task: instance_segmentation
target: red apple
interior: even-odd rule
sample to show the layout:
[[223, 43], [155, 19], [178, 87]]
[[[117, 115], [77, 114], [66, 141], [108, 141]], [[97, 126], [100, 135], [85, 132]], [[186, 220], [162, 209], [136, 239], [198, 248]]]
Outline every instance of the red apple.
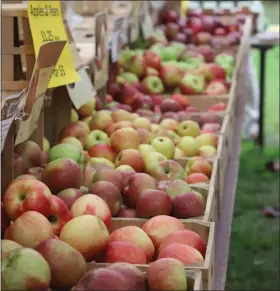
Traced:
[[209, 107], [208, 112], [218, 112], [225, 111], [227, 107], [227, 104], [224, 102], [220, 102], [218, 103], [217, 103]]
[[201, 19], [196, 17], [194, 18], [190, 18], [188, 22], [188, 26], [187, 27], [191, 29], [195, 35], [202, 31], [203, 27], [203, 24]]
[[226, 70], [222, 67], [217, 64], [213, 63], [209, 64], [205, 67], [205, 73], [206, 79], [211, 81], [214, 80], [218, 79], [221, 80], [225, 80], [226, 78]]
[[210, 181], [209, 179], [205, 174], [201, 173], [193, 173], [189, 175], [185, 178], [185, 181], [189, 184], [207, 183]]
[[128, 208], [125, 206], [121, 206], [121, 211], [120, 209], [119, 217], [128, 218], [136, 218], [138, 217], [137, 213], [135, 209]]
[[180, 94], [176, 93], [172, 95], [171, 94], [171, 99], [175, 100], [176, 102], [180, 104], [183, 108], [184, 109], [189, 105], [189, 101], [187, 96]]
[[113, 150], [110, 145], [106, 144], [97, 143], [89, 148], [88, 151], [90, 157], [95, 157], [102, 158], [102, 157], [107, 159], [111, 161], [112, 162], [114, 162], [115, 156]]
[[116, 167], [117, 167], [121, 165], [128, 165], [132, 167], [136, 172], [143, 172], [144, 170], [144, 161], [142, 156], [139, 152], [138, 150], [132, 149], [128, 149], [121, 151], [117, 156], [115, 162]]
[[228, 93], [228, 91], [224, 84], [222, 82], [213, 80], [215, 81], [211, 81], [207, 86], [205, 91], [207, 95], [223, 95]]
[[179, 17], [179, 13], [175, 10], [169, 9], [167, 10], [162, 14], [161, 19], [162, 23], [175, 22], [177, 22], [178, 21], [180, 16]]
[[205, 45], [210, 44], [211, 40], [211, 34], [207, 32], [200, 32], [196, 34], [195, 39], [195, 43], [198, 45]]
[[145, 51], [144, 55], [146, 62], [146, 63], [148, 67], [153, 68], [157, 70], [159, 70], [161, 65], [161, 59], [155, 52], [151, 51]]
[[19, 180], [9, 185], [4, 195], [3, 201], [3, 205], [6, 212], [9, 218], [14, 221], [16, 219], [26, 211], [36, 211], [44, 215], [48, 215], [50, 205], [49, 202], [51, 195], [50, 189], [43, 183], [37, 180], [28, 179], [24, 180]]
[[209, 45], [200, 45], [199, 47], [198, 45], [198, 49], [197, 47], [199, 53], [203, 55], [206, 63], [210, 63], [214, 61], [215, 55], [215, 54], [212, 47]]
[[64, 203], [68, 206], [67, 207], [70, 209], [72, 205], [77, 199], [83, 195], [81, 191], [78, 189], [73, 188], [70, 188], [63, 190], [57, 194], [57, 198], [58, 197], [65, 202]]

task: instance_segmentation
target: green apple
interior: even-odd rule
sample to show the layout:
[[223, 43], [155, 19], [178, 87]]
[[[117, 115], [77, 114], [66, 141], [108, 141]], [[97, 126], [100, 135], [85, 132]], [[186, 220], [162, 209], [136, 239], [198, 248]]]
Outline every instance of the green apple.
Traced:
[[118, 62], [121, 66], [126, 67], [129, 62], [130, 59], [136, 55], [137, 54], [133, 51], [129, 49], [123, 49], [125, 50], [121, 50], [119, 56]]
[[130, 85], [134, 85], [139, 82], [139, 81], [138, 77], [134, 74], [130, 72], [125, 72], [121, 74], [122, 75], [117, 76], [116, 80], [117, 84], [121, 84], [125, 83]]
[[179, 135], [182, 136], [190, 136], [195, 137], [199, 135], [200, 133], [200, 127], [198, 123], [192, 120], [186, 120], [182, 122], [178, 125], [178, 126], [176, 130]]
[[197, 156], [198, 154], [199, 149], [200, 145], [199, 141], [197, 141], [194, 137], [188, 136], [183, 136], [181, 140], [178, 145], [178, 148], [181, 149], [184, 153], [186, 157], [190, 157]]
[[59, 142], [62, 143], [70, 144], [76, 147], [80, 150], [83, 150], [83, 146], [81, 142], [81, 141], [74, 137], [70, 136], [64, 138]]
[[165, 192], [173, 199], [175, 196], [183, 194], [188, 192], [192, 192], [192, 188], [190, 187], [188, 183], [182, 180], [176, 179], [167, 184], [166, 189], [165, 187]]
[[60, 143], [62, 144], [58, 144], [51, 148], [48, 155], [49, 162], [55, 161], [55, 160], [63, 158], [66, 159], [70, 159], [78, 163], [82, 162], [83, 158], [83, 156], [80, 150], [75, 146], [71, 144], [65, 143]]
[[221, 66], [224, 66], [222, 65], [227, 64], [231, 66], [232, 67], [234, 67], [235, 63], [235, 59], [234, 56], [230, 55], [231, 54], [222, 53], [218, 55], [215, 58], [214, 62]]
[[151, 143], [151, 144], [158, 152], [162, 154], [168, 159], [172, 159], [174, 158], [175, 150], [175, 146], [173, 142], [170, 138], [164, 136], [161, 136], [154, 138]]
[[109, 144], [110, 140], [106, 133], [100, 130], [93, 130], [87, 135], [86, 140], [86, 147], [87, 149], [92, 146], [96, 144]]
[[176, 48], [174, 47], [168, 46], [170, 47], [163, 47], [160, 52], [160, 56], [162, 61], [170, 61], [175, 60], [173, 61], [177, 60], [178, 56], [178, 54]]
[[176, 49], [178, 54], [180, 54], [184, 51], [186, 50], [186, 46], [182, 43], [174, 41], [172, 42], [171, 42], [170, 46], [175, 48]]

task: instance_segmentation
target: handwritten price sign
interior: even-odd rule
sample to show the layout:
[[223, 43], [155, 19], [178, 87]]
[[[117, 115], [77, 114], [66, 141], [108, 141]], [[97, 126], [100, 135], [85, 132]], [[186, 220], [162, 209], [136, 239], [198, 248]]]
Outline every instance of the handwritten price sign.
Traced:
[[28, 1], [28, 13], [30, 26], [33, 39], [36, 56], [38, 56], [39, 48], [44, 44], [49, 42], [62, 40], [67, 41], [62, 53], [54, 70], [53, 71], [51, 79], [47, 88], [51, 88], [60, 86], [75, 82], [80, 80], [79, 74], [77, 72], [74, 65], [70, 48], [63, 22], [61, 10], [60, 1]]

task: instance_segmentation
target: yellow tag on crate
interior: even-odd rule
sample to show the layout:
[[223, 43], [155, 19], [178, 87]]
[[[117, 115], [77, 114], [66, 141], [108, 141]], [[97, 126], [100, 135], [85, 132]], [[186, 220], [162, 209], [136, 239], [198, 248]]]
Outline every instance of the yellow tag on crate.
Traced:
[[28, 1], [28, 14], [31, 32], [32, 34], [35, 52], [37, 57], [39, 50], [40, 46], [44, 44], [44, 43], [61, 40], [62, 41], [67, 41], [62, 53], [54, 70], [51, 79], [47, 88], [51, 88], [73, 83], [80, 80], [79, 74], [77, 72], [74, 65], [68, 40], [63, 22], [63, 18], [61, 12], [61, 8], [60, 1]]

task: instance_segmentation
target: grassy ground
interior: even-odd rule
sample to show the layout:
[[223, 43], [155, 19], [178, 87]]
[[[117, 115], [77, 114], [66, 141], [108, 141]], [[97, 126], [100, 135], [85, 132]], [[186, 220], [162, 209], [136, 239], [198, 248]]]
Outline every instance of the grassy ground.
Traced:
[[[265, 112], [266, 116], [265, 120], [266, 148], [262, 153], [253, 143], [243, 142], [240, 164], [239, 176], [232, 231], [226, 290], [280, 290], [279, 281], [279, 219], [271, 219], [265, 218], [262, 214], [263, 207], [279, 205], [279, 177], [278, 173], [271, 173], [265, 170], [265, 165], [267, 161], [275, 159], [279, 156], [279, 48], [269, 51], [267, 66], [267, 70]], [[272, 17], [279, 8], [279, 3], [275, 11], [275, 2], [266, 11], [270, 21], [275, 19], [275, 23], [279, 23], [279, 13], [278, 20]], [[255, 54], [255, 62], [258, 69], [258, 54]]]

